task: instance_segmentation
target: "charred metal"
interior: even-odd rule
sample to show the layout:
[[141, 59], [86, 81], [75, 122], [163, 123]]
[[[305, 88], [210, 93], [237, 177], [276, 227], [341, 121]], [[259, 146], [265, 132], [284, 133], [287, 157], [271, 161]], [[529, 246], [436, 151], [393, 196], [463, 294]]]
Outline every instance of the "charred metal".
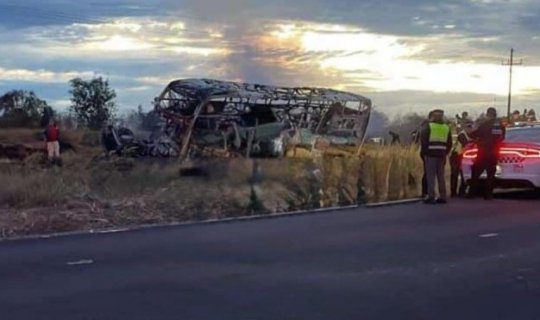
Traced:
[[155, 101], [155, 109], [165, 122], [165, 132], [180, 145], [180, 158], [214, 156], [274, 157], [283, 155], [286, 148], [292, 145], [304, 145], [311, 146], [321, 139], [331, 144], [360, 146], [364, 140], [371, 109], [371, 100], [360, 95], [329, 89], [300, 87], [292, 88], [243, 83], [228, 82], [208, 79], [186, 79], [171, 82]]

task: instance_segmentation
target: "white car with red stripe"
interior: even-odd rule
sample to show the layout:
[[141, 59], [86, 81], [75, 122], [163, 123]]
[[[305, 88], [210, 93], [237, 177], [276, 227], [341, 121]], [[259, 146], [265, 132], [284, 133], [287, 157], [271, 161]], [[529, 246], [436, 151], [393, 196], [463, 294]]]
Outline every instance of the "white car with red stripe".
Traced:
[[[496, 177], [496, 188], [540, 188], [540, 124], [518, 127], [508, 128], [506, 134], [506, 138], [501, 146], [499, 164], [498, 162]], [[470, 145], [464, 151], [462, 169], [466, 180], [470, 180], [473, 163], [477, 156], [478, 150], [475, 145]], [[480, 177], [485, 179], [485, 173]]]

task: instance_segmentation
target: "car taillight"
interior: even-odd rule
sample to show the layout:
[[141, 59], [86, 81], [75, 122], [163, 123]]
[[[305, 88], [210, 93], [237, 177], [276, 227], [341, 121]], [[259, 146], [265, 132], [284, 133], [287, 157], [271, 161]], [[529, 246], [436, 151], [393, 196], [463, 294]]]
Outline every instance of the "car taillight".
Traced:
[[500, 151], [501, 156], [503, 155], [516, 156], [522, 158], [540, 158], [540, 149], [530, 148], [507, 147], [502, 147]]
[[470, 159], [476, 159], [476, 158], [478, 154], [478, 148], [473, 148], [465, 150], [464, 155], [463, 153], [463, 158]]

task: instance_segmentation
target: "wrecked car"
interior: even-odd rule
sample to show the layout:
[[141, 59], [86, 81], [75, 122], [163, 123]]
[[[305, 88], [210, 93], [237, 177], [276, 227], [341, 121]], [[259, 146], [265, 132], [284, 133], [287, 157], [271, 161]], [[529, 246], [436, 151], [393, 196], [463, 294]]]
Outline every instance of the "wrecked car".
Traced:
[[157, 134], [153, 132], [148, 139], [142, 139], [137, 137], [131, 129], [123, 127], [116, 128], [111, 125], [107, 125], [101, 133], [101, 141], [105, 151], [109, 154], [115, 154], [119, 156], [124, 156], [136, 158], [143, 157], [161, 157], [166, 158], [178, 156], [178, 147], [175, 142], [165, 135], [161, 133]]

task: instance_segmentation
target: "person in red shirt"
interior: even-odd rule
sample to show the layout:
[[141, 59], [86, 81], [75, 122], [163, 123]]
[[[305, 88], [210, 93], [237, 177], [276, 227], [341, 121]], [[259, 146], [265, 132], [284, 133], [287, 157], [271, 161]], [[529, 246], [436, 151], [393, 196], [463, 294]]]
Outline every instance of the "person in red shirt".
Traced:
[[59, 139], [60, 132], [57, 126], [56, 122], [50, 121], [44, 133], [44, 136], [46, 144], [48, 159], [51, 164], [60, 165], [61, 161], [60, 160], [60, 147], [58, 139]]

